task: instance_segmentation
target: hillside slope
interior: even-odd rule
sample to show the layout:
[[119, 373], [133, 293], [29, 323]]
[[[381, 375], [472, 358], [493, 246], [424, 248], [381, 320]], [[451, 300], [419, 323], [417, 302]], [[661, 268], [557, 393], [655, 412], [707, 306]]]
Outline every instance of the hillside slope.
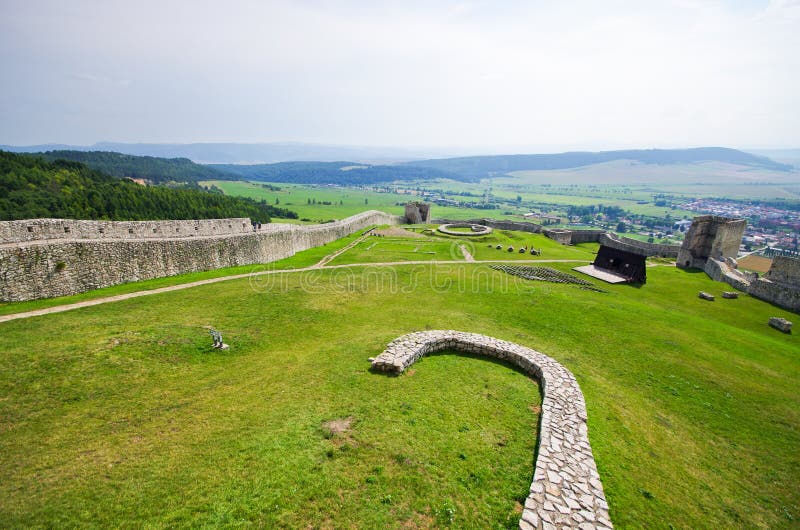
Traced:
[[470, 181], [476, 179], [440, 169], [410, 165], [368, 165], [342, 161], [340, 162], [284, 162], [273, 164], [245, 165], [215, 165], [209, 166], [228, 173], [234, 173], [245, 179], [278, 182], [310, 184], [366, 185], [385, 182], [444, 178], [465, 181]]
[[207, 166], [195, 163], [186, 158], [160, 158], [149, 156], [134, 156], [115, 152], [101, 151], [56, 150], [40, 153], [39, 156], [51, 161], [60, 159], [80, 162], [91, 168], [112, 176], [145, 179], [157, 184], [168, 182], [196, 182], [202, 180], [229, 180], [238, 178], [236, 175]]
[[706, 147], [702, 148], [665, 150], [660, 149], [644, 150], [629, 150], [598, 152], [572, 152], [552, 154], [478, 156], [417, 161], [413, 162], [413, 166], [426, 167], [451, 172], [470, 178], [483, 178], [494, 175], [527, 170], [550, 170], [567, 169], [620, 160], [631, 160], [646, 164], [669, 165], [708, 162], [718, 162], [778, 171], [792, 171], [792, 166], [775, 162], [768, 158], [728, 148]]
[[36, 156], [0, 152], [0, 220], [9, 220], [44, 217], [83, 219], [136, 220], [248, 217], [263, 222], [268, 222], [272, 216], [296, 218], [296, 213], [261, 202], [193, 189], [177, 189], [155, 186], [142, 186], [126, 179], [119, 179], [94, 170], [78, 162], [62, 160], [51, 162]]

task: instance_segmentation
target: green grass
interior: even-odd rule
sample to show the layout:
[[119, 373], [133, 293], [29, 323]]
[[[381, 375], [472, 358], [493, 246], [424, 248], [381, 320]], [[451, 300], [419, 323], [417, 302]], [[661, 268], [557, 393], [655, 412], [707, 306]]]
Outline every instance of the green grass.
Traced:
[[[247, 197], [275, 204], [276, 199], [281, 203], [278, 205], [297, 212], [300, 218], [307, 218], [314, 222], [345, 218], [367, 210], [374, 209], [396, 214], [402, 214], [405, 206], [398, 206], [397, 202], [404, 204], [413, 198], [412, 196], [389, 193], [380, 193], [349, 188], [318, 187], [281, 183], [272, 184], [279, 187], [281, 191], [273, 191], [264, 188], [257, 183], [241, 181], [206, 181], [204, 185], [214, 185], [223, 190], [226, 194]], [[315, 200], [318, 204], [308, 204], [309, 199]], [[322, 202], [332, 202], [323, 206]]]
[[358, 263], [400, 262], [405, 261], [441, 261], [460, 260], [464, 259], [458, 245], [438, 238], [411, 238], [369, 237], [330, 262], [331, 265]]
[[[377, 355], [393, 337], [416, 330], [449, 328], [486, 334], [533, 347], [559, 360], [575, 374], [587, 400], [589, 435], [616, 528], [795, 528], [800, 514], [800, 415], [798, 338], [767, 327], [769, 316], [798, 317], [750, 297], [709, 302], [696, 298], [701, 289], [718, 295], [731, 288], [700, 273], [662, 266], [648, 268], [648, 283], [641, 287], [595, 283], [608, 293], [517, 279], [479, 264], [397, 266], [365, 277], [344, 269], [275, 275], [256, 285], [238, 280], [2, 324], [3, 353], [0, 357], [0, 500], [0, 520], [8, 527], [130, 526], [397, 527], [451, 526], [463, 529], [512, 527], [531, 478], [538, 394], [530, 380], [507, 366], [456, 354], [425, 358], [406, 375], [393, 378], [368, 372], [367, 358]], [[222, 330], [230, 351], [210, 351], [205, 324]], [[352, 417], [353, 427], [341, 436], [325, 433], [324, 421]], [[564, 251], [591, 253], [588, 249], [565, 247]], [[551, 264], [567, 271], [573, 264]]]
[[[363, 263], [441, 260], [463, 260], [462, 246], [478, 261], [532, 260], [541, 259], [550, 260], [557, 259], [593, 261], [598, 248], [597, 244], [591, 243], [572, 246], [564, 246], [540, 234], [533, 234], [513, 231], [495, 230], [490, 235], [463, 237], [446, 235], [434, 230], [433, 225], [429, 225], [424, 238], [369, 238], [339, 256], [329, 264], [333, 265]], [[523, 246], [529, 249], [533, 247], [541, 251], [541, 255], [533, 256], [528, 252], [521, 254], [517, 251]], [[514, 252], [508, 252], [508, 246], [514, 247]], [[499, 243], [503, 247], [499, 250], [495, 248]]]

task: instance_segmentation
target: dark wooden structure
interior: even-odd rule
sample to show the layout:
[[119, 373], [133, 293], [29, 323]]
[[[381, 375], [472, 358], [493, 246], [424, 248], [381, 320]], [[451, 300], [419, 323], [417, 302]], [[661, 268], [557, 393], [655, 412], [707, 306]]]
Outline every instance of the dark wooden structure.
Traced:
[[626, 278], [628, 282], [642, 284], [646, 283], [646, 257], [638, 254], [601, 245], [593, 265], [598, 268], [615, 273]]

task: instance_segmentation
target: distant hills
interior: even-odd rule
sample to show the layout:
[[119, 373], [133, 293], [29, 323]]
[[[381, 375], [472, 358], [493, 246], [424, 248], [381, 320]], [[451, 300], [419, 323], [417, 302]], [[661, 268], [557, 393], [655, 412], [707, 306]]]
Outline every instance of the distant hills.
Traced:
[[454, 153], [443, 153], [433, 149], [414, 149], [362, 146], [349, 146], [287, 142], [279, 143], [194, 143], [182, 144], [124, 143], [103, 142], [87, 146], [74, 146], [59, 144], [47, 144], [24, 146], [0, 146], [0, 150], [15, 152], [41, 152], [58, 150], [83, 151], [106, 151], [138, 156], [150, 156], [168, 158], [187, 158], [197, 163], [210, 164], [261, 164], [291, 161], [314, 161], [333, 162], [341, 160], [356, 160], [361, 162], [384, 163], [447, 156]]
[[778, 163], [768, 158], [733, 149], [714, 147], [680, 149], [625, 150], [598, 152], [572, 152], [553, 154], [478, 156], [413, 161], [413, 166], [430, 168], [457, 174], [464, 178], [483, 178], [515, 171], [568, 169], [621, 160], [636, 161], [645, 164], [672, 165], [706, 162], [719, 162], [777, 171], [792, 171], [792, 165]]
[[[704, 147], [687, 149], [624, 150], [596, 152], [571, 152], [552, 154], [493, 155], [447, 158], [435, 158], [394, 163], [368, 163], [346, 158], [331, 161], [319, 160], [300, 160], [263, 164], [199, 164], [187, 158], [165, 158], [147, 155], [143, 156], [98, 150], [51, 150], [37, 155], [51, 161], [61, 159], [81, 162], [94, 169], [113, 176], [145, 179], [158, 185], [171, 182], [186, 183], [211, 180], [251, 180], [308, 184], [368, 185], [399, 181], [446, 179], [467, 182], [477, 181], [484, 178], [523, 172], [542, 173], [579, 168], [581, 172], [604, 167], [607, 173], [620, 164], [631, 166], [617, 180], [628, 182], [631, 168], [649, 166], [674, 167], [684, 177], [695, 175], [701, 179], [707, 172], [709, 163], [750, 174], [776, 172], [795, 175], [793, 166], [759, 155], [728, 148]], [[273, 144], [186, 144], [185, 148], [218, 146], [248, 148]], [[160, 146], [167, 152], [172, 148], [167, 144], [105, 144], [111, 146], [121, 145]]]
[[310, 184], [367, 185], [386, 182], [433, 179], [443, 178], [464, 181], [477, 180], [473, 177], [461, 175], [440, 169], [410, 165], [367, 165], [354, 162], [285, 162], [273, 164], [247, 165], [214, 165], [210, 166], [223, 172], [237, 174], [241, 179], [291, 183]]

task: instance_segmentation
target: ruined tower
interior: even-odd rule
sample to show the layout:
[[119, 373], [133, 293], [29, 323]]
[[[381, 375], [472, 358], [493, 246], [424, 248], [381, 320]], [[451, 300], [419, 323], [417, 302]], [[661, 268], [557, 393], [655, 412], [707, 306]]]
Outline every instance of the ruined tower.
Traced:
[[708, 215], [695, 217], [687, 233], [677, 258], [677, 266], [683, 268], [696, 268], [705, 269], [708, 259], [724, 261], [728, 258], [736, 258], [746, 225], [746, 219], [737, 219]]
[[405, 217], [408, 223], [413, 224], [421, 224], [430, 222], [430, 204], [419, 202], [410, 202], [405, 205]]

